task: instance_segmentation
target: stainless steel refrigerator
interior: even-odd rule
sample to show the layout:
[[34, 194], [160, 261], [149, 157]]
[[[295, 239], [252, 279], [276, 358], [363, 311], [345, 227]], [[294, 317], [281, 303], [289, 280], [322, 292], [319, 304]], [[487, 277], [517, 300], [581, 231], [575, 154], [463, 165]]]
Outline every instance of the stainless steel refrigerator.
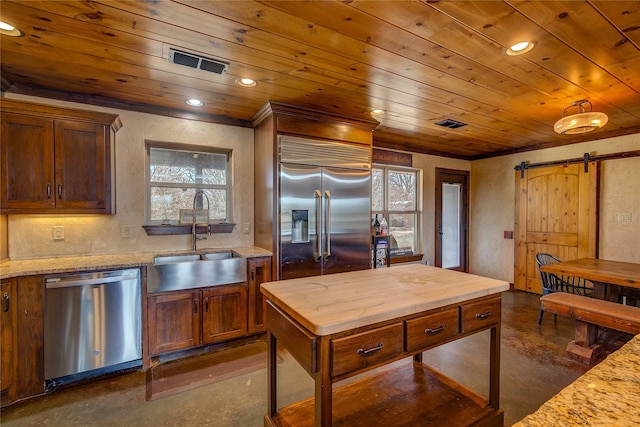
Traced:
[[370, 201], [371, 186], [370, 147], [336, 142], [281, 136], [279, 142], [280, 159], [279, 170], [279, 199], [280, 279], [286, 279], [365, 269], [371, 268]]

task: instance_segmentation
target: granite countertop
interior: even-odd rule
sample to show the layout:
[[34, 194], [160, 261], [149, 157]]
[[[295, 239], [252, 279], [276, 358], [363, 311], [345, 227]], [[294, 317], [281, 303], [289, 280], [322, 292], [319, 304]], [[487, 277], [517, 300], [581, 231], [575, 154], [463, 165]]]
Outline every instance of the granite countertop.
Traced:
[[640, 335], [638, 335], [597, 365], [592, 368], [545, 403], [535, 412], [514, 425], [514, 427], [583, 426], [640, 426]]
[[510, 287], [508, 282], [465, 273], [417, 264], [410, 264], [390, 268], [365, 270], [270, 282], [261, 284], [262, 292], [279, 307], [315, 335], [326, 335], [400, 317], [414, 314], [467, 300], [507, 291]]
[[[95, 271], [120, 268], [136, 268], [151, 264], [155, 255], [174, 255], [188, 253], [185, 251], [175, 252], [151, 253], [131, 253], [77, 256], [19, 260], [5, 260], [0, 263], [0, 279], [22, 276], [65, 273], [84, 271]], [[218, 248], [198, 251], [198, 253], [204, 253], [221, 252], [231, 250], [239, 256], [248, 258], [273, 255], [270, 251], [257, 247], [252, 246], [227, 249]]]

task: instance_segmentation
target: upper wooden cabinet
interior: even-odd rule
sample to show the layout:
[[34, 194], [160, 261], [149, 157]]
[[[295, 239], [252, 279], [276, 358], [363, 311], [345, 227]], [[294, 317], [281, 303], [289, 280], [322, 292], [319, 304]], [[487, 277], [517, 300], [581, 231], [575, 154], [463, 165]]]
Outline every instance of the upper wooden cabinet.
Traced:
[[4, 214], [69, 213], [115, 214], [115, 185], [114, 152], [115, 133], [122, 125], [117, 115], [56, 107], [26, 102], [4, 99], [0, 101], [2, 136], [0, 143], [0, 163], [2, 167], [2, 176], [0, 182], [0, 209]]

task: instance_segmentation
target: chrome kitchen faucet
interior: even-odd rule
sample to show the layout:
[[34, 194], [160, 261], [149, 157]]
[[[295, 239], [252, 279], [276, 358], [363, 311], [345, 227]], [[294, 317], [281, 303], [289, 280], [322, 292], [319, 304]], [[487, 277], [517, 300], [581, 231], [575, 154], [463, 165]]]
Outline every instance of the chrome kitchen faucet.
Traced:
[[211, 234], [210, 230], [208, 214], [210, 207], [210, 202], [205, 192], [199, 189], [194, 195], [193, 201], [192, 212], [193, 216], [192, 231], [192, 242], [193, 252], [196, 252], [197, 248], [196, 243], [198, 239], [203, 240], [207, 237], [203, 235], [198, 236], [196, 232], [196, 201], [198, 194], [202, 194], [207, 202], [207, 234]]

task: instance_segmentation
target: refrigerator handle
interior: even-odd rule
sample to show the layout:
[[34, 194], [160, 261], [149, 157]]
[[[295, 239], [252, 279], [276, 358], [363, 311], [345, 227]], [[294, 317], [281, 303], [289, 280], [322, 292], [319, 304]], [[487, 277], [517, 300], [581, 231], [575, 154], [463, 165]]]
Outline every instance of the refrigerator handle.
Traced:
[[314, 258], [317, 263], [322, 256], [322, 241], [321, 237], [322, 219], [322, 195], [320, 190], [315, 190], [314, 197], [315, 195], [316, 201], [316, 250], [314, 254]]
[[331, 205], [331, 195], [329, 191], [325, 190], [326, 205], [325, 218], [326, 247], [326, 252], [324, 258], [327, 261], [331, 255]]

